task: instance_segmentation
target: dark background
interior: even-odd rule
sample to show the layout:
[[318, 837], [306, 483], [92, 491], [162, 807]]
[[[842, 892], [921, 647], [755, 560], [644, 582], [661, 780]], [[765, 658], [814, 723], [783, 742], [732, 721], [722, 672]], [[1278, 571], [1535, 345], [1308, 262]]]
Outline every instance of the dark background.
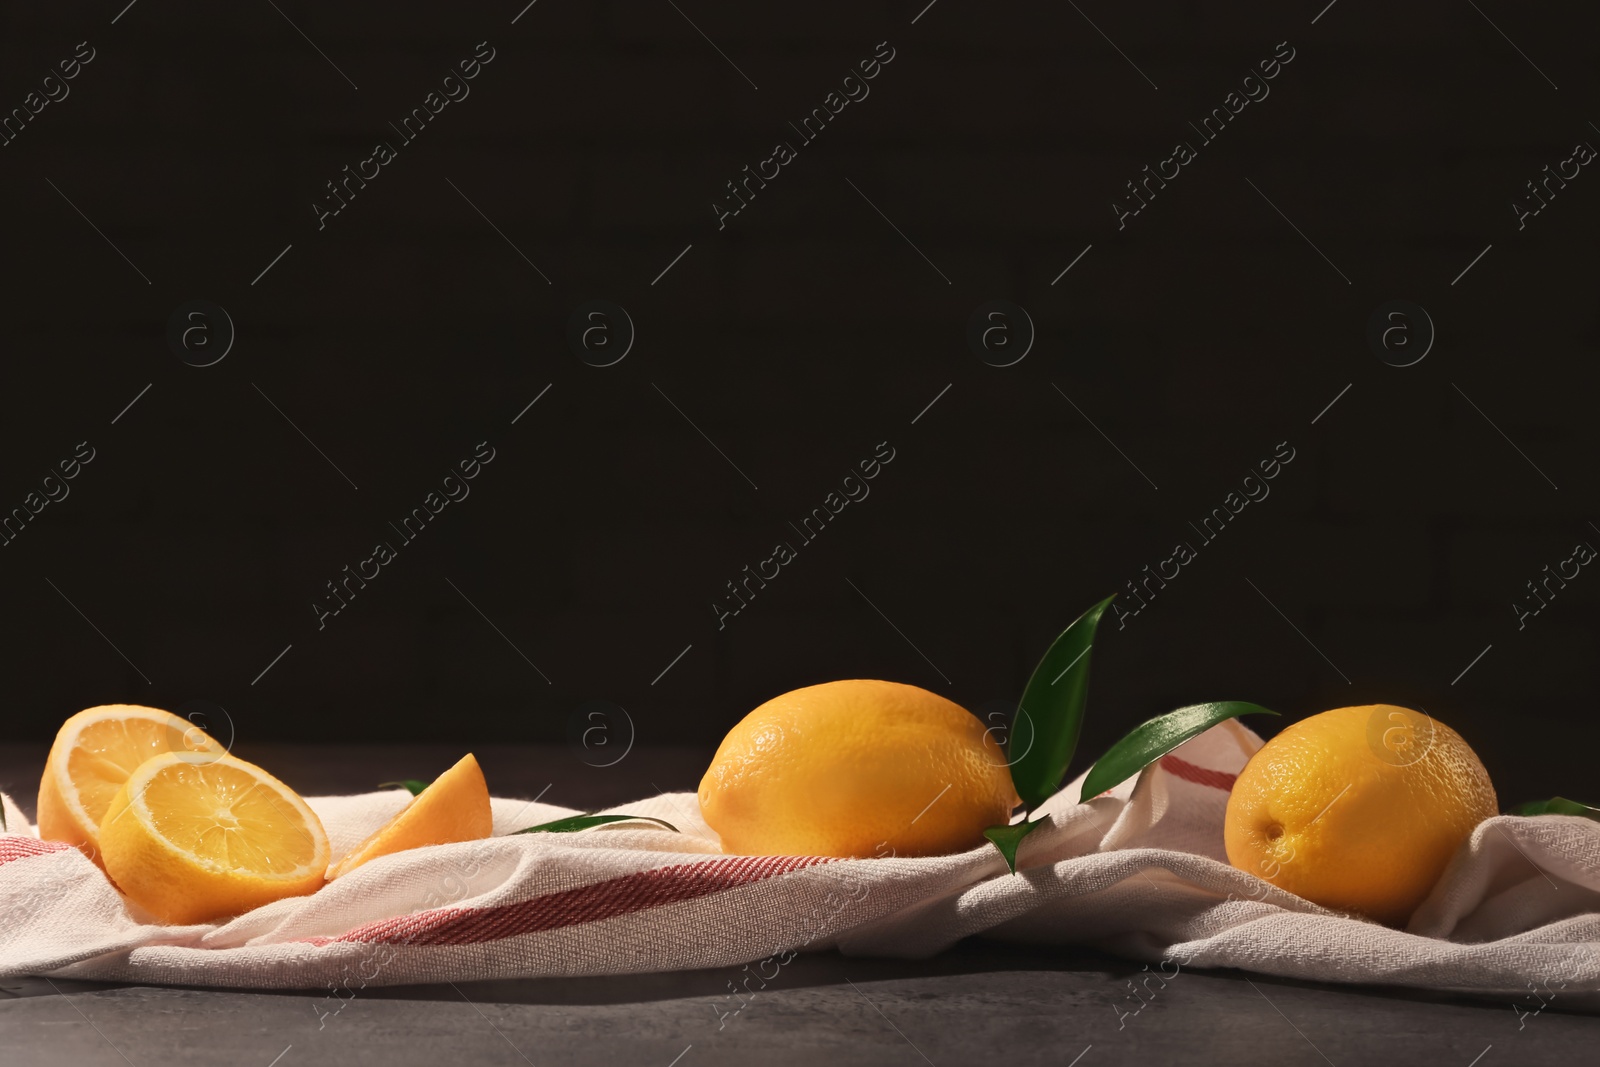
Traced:
[[[1190, 540], [1200, 555], [1136, 618], [1102, 627], [1081, 765], [1140, 718], [1202, 699], [1250, 699], [1295, 717], [1375, 700], [1419, 706], [1462, 731], [1485, 759], [1506, 803], [1558, 792], [1594, 800], [1596, 576], [1587, 569], [1520, 631], [1511, 601], [1596, 530], [1594, 265], [1600, 178], [1586, 169], [1519, 232], [1511, 201], [1582, 139], [1599, 144], [1593, 13], [1482, 3], [1072, 4], [599, 2], [502, 3], [343, 5], [113, 1], [3, 9], [0, 109], [10, 110], [85, 39], [97, 56], [0, 156], [5, 215], [0, 510], [15, 507], [84, 439], [97, 457], [0, 555], [8, 740], [44, 742], [68, 713], [99, 702], [212, 703], [251, 741], [561, 741], [605, 700], [615, 744], [712, 746], [753, 705], [790, 687], [853, 675], [911, 681], [986, 713], [1017, 697], [1037, 656], [1075, 615]], [[497, 457], [397, 560], [319, 631], [312, 602], [485, 439]], [[885, 39], [895, 60], [723, 231], [709, 205]], [[897, 457], [754, 601], [720, 630], [710, 604], [884, 440]], [[626, 360], [604, 369], [582, 363], [565, 340], [572, 309], [595, 297], [625, 306], [638, 332]], [[1439, 337], [1422, 363], [1387, 366], [1364, 340], [1372, 310], [1397, 298], [1425, 306]], [[996, 297], [1027, 308], [1038, 336], [1025, 360], [997, 369], [967, 347], [968, 316]], [[226, 360], [192, 368], [168, 348], [167, 317], [191, 298], [222, 305], [238, 330]], [[1189, 530], [1283, 440], [1297, 457], [1213, 545]], [[1297, 54], [1214, 143], [1201, 147], [1190, 129], [1284, 40]], [[391, 127], [486, 39], [496, 56], [412, 145]], [[1111, 202], [1182, 138], [1200, 155], [1120, 232]], [[320, 232], [311, 204], [383, 139], [399, 156]]]

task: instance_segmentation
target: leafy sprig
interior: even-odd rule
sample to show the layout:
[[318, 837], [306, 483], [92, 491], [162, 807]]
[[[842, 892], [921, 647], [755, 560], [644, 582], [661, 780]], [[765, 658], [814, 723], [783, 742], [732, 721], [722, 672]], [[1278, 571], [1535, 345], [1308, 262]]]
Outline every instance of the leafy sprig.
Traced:
[[1556, 796], [1549, 799], [1525, 802], [1509, 809], [1508, 814], [1522, 816], [1565, 815], [1585, 817], [1600, 822], [1600, 808]]
[[656, 823], [675, 833], [680, 832], [675, 826], [663, 820], [651, 817], [622, 814], [584, 814], [566, 817], [512, 832], [515, 834], [575, 832], [596, 826], [619, 822], [639, 820]]
[[[1024, 810], [1022, 821], [986, 829], [984, 835], [1000, 852], [1013, 874], [1021, 841], [1042, 823], [1030, 818], [1037, 808], [1058, 792], [1075, 755], [1086, 710], [1090, 656], [1098, 623], [1114, 597], [1107, 597], [1084, 612], [1055, 639], [1031, 675], [1014, 718], [1008, 740], [1008, 765]], [[1087, 773], [1080, 794], [1081, 803], [1123, 782], [1198, 734], [1221, 722], [1243, 714], [1277, 714], [1250, 702], [1226, 701], [1184, 707], [1146, 721], [1114, 745]], [[1010, 754], [1025, 737], [1020, 754]]]
[[1085, 778], [1080, 791], [1080, 802], [1089, 800], [1113, 788], [1194, 737], [1220, 723], [1243, 714], [1266, 714], [1275, 716], [1279, 713], [1248, 702], [1224, 701], [1187, 706], [1145, 721], [1109, 749], [1093, 766]]

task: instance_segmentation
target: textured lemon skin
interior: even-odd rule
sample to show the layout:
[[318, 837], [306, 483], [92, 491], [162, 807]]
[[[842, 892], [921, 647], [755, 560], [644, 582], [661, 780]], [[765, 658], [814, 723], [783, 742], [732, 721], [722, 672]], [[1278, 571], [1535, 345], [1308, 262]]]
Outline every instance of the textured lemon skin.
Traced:
[[328, 880], [339, 877], [378, 857], [414, 848], [488, 838], [493, 832], [492, 806], [484, 775], [474, 755], [469, 753], [431, 783], [391, 820], [363, 842], [327, 873]]
[[1230, 864], [1327, 908], [1360, 914], [1391, 925], [1402, 925], [1434, 886], [1453, 855], [1480, 822], [1498, 813], [1497, 799], [1489, 775], [1469, 745], [1454, 730], [1422, 713], [1389, 704], [1337, 708], [1295, 723], [1267, 742], [1251, 759], [1235, 782], [1226, 810], [1224, 836]]
[[[129, 810], [136, 791], [162, 770], [199, 754], [173, 753], [156, 757], [142, 765], [114, 797], [100, 828], [100, 846], [107, 872], [119, 890], [164, 923], [184, 925], [209, 922], [241, 914], [282, 898], [311, 894], [323, 885], [330, 848], [321, 822], [302, 801], [289, 807], [305, 820], [304, 831], [312, 838], [316, 855], [305, 869], [290, 875], [275, 876], [248, 871], [221, 869], [177, 848], [140, 817], [137, 810]], [[242, 764], [267, 783], [294, 797], [292, 790], [261, 769], [230, 756], [204, 757], [208, 761]]]
[[705, 822], [719, 834], [724, 852], [744, 855], [907, 856], [946, 854], [982, 845], [984, 828], [1007, 823], [1018, 799], [1003, 752], [978, 719], [956, 703], [914, 686], [878, 680], [845, 680], [811, 686], [783, 694], [754, 709], [727, 734], [699, 786], [699, 799]]
[[99, 719], [123, 716], [143, 718], [164, 726], [163, 734], [168, 738], [167, 750], [204, 750], [220, 752], [222, 748], [191, 722], [165, 710], [135, 705], [104, 705], [86, 709], [68, 718], [60, 728], [47, 758], [36, 802], [36, 816], [40, 839], [65, 842], [77, 847], [104, 869], [98, 843], [98, 820], [80, 804], [69, 800], [68, 795], [74, 792], [67, 767], [73, 739], [84, 725]]

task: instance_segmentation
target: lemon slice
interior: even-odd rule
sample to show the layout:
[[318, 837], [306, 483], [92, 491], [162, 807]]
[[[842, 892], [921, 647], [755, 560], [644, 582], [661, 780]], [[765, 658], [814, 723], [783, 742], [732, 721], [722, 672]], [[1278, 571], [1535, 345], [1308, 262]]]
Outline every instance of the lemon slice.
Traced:
[[98, 834], [106, 871], [125, 895], [165, 922], [183, 924], [205, 922], [242, 913], [281, 898], [312, 893], [323, 884], [330, 851], [326, 834], [316, 815], [294, 791], [259, 767], [225, 754], [168, 752], [142, 762], [112, 798]]
[[224, 749], [200, 728], [168, 711], [135, 705], [106, 705], [87, 709], [68, 718], [58, 732], [47, 759], [36, 804], [40, 838], [72, 843], [99, 863], [97, 830], [112, 799], [133, 771], [150, 757], [171, 751], [190, 751], [220, 755]]
[[337, 878], [378, 857], [423, 846], [481, 839], [491, 835], [493, 827], [492, 807], [484, 776], [474, 756], [469, 753], [411, 800], [408, 806], [349, 854], [327, 874], [329, 880]]

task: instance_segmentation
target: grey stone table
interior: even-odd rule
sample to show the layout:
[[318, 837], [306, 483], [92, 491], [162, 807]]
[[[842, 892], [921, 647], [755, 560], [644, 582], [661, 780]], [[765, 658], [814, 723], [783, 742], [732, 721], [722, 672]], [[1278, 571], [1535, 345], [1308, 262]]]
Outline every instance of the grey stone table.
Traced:
[[[1418, 1064], [1489, 1067], [1511, 1064], [1583, 1065], [1597, 1062], [1600, 1018], [1563, 1012], [1558, 998], [1537, 1015], [1520, 1016], [1509, 1002], [1478, 1002], [1378, 989], [1286, 981], [1232, 972], [1187, 970], [1150, 991], [1137, 1012], [1127, 983], [1141, 971], [1135, 964], [1087, 951], [1044, 950], [972, 940], [930, 961], [879, 960], [820, 954], [800, 956], [738, 1013], [725, 1017], [728, 970], [600, 978], [509, 981], [362, 990], [333, 1015], [323, 993], [256, 993], [23, 979], [0, 980], [0, 1064], [106, 1067], [189, 1064], [295, 1067], [311, 1064], [437, 1065], [442, 1064], [628, 1064], [632, 1067], [698, 1067], [705, 1064], [1046, 1064], [1064, 1067], [1198, 1063], [1285, 1065]], [[548, 800], [578, 807], [604, 806], [658, 791], [692, 788], [710, 753], [697, 750], [637, 750], [615, 768], [589, 768], [564, 749], [490, 746], [476, 749], [496, 794], [531, 796], [549, 786]], [[240, 743], [236, 754], [261, 762], [306, 793], [353, 791], [391, 777], [429, 777], [459, 756], [459, 746], [250, 746]], [[44, 754], [41, 747], [0, 747], [0, 788], [30, 802]]]

